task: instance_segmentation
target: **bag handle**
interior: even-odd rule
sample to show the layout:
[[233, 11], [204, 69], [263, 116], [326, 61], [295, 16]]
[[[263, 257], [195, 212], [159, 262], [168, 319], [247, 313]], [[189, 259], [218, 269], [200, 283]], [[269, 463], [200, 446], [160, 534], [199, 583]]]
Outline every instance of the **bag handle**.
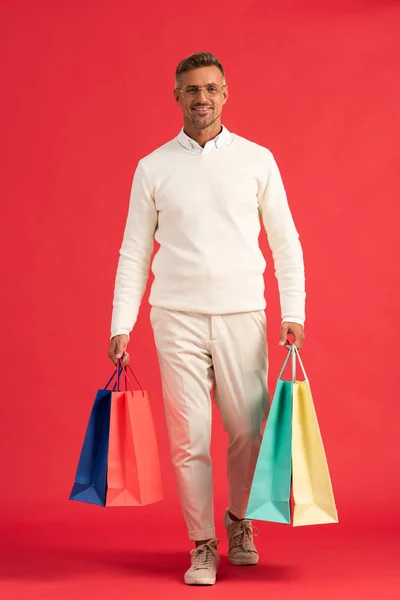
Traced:
[[[117, 374], [117, 370], [116, 369], [104, 387], [105, 391], [106, 390], [113, 380], [116, 374]], [[113, 391], [115, 389], [116, 383], [114, 383]]]
[[[278, 379], [281, 379], [292, 353], [292, 347], [289, 348], [291, 349], [289, 349], [283, 365], [278, 377]], [[292, 375], [293, 377], [293, 372]]]
[[306, 381], [308, 381], [308, 377], [303, 364], [299, 351], [295, 345], [294, 343], [293, 346], [294, 350], [293, 355], [296, 356], [296, 354], [304, 376]]
[[[127, 369], [128, 368], [124, 367], [122, 359], [118, 359], [118, 369], [119, 373], [118, 380], [118, 390], [120, 386], [119, 381], [119, 377], [123, 372], [125, 379], [125, 390], [127, 390], [127, 384], [129, 384], [130, 390], [130, 391], [134, 392], [134, 389], [128, 376]], [[145, 396], [144, 391], [142, 387], [135, 374], [129, 364], [128, 366], [136, 382], [139, 387], [143, 397]]]
[[106, 390], [113, 380], [117, 374], [117, 378], [112, 388], [112, 391], [116, 391], [117, 387], [119, 390], [120, 380], [121, 368], [118, 362], [117, 367], [117, 368], [112, 375], [109, 380], [104, 387], [105, 391]]
[[291, 344], [291, 345], [279, 375], [278, 379], [281, 379], [284, 371], [287, 365], [290, 358], [292, 358], [292, 382], [294, 383], [296, 380], [296, 354], [297, 356], [306, 381], [308, 378], [305, 370], [298, 350], [295, 344]]
[[128, 363], [128, 367], [131, 372], [131, 373], [133, 376], [142, 393], [142, 396], [144, 396], [144, 390], [141, 385], [134, 372]]

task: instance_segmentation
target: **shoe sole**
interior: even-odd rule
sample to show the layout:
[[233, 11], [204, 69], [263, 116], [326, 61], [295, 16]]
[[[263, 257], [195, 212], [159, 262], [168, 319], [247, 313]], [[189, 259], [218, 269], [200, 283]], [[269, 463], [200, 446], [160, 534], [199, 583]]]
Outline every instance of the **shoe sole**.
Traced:
[[254, 562], [254, 560], [250, 562], [247, 561], [247, 562], [240, 559], [228, 558], [229, 562], [234, 565], [239, 566], [255, 566], [257, 565], [259, 561], [258, 558]]
[[191, 577], [185, 577], [184, 580], [185, 584], [190, 585], [214, 585], [216, 581], [216, 578], [199, 579], [198, 579]]

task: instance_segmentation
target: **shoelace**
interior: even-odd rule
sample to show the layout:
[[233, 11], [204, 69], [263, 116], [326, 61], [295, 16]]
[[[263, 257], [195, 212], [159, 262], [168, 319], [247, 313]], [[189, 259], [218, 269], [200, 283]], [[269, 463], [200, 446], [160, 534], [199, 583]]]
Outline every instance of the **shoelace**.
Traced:
[[194, 549], [190, 553], [193, 557], [192, 569], [201, 569], [205, 568], [212, 569], [213, 561], [216, 555], [216, 547], [210, 543], [201, 545]]
[[[253, 526], [251, 522], [247, 521], [243, 521], [240, 526], [239, 526], [234, 530], [232, 538], [232, 546], [235, 548], [242, 548], [247, 551], [253, 551], [255, 550], [252, 538], [254, 534], [256, 537], [260, 533], [257, 527]], [[257, 530], [253, 534], [253, 529]]]

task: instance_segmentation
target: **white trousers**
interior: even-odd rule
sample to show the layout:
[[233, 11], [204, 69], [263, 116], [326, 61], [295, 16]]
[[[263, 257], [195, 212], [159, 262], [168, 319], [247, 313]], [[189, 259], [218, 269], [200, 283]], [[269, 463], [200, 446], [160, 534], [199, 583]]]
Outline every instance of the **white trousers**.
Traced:
[[266, 317], [265, 310], [223, 315], [210, 315], [169, 310], [153, 306], [150, 315], [159, 361], [167, 425], [172, 461], [182, 510], [191, 540], [203, 540], [215, 537], [211, 458], [210, 454], [211, 432], [211, 391], [214, 383], [214, 400], [221, 413], [223, 426], [228, 435], [227, 468], [229, 491], [229, 511], [240, 519], [245, 516], [252, 479], [261, 442], [264, 421], [268, 414], [270, 402], [267, 385], [268, 363], [266, 332]]

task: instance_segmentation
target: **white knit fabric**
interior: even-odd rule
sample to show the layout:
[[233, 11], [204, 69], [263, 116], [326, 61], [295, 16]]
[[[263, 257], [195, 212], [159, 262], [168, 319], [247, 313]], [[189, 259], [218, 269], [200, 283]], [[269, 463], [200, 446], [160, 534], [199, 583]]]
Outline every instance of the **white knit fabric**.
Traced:
[[223, 128], [222, 132], [202, 148], [182, 131], [177, 137], [140, 160], [133, 179], [128, 216], [121, 248], [115, 284], [111, 336], [123, 333], [129, 334], [135, 323], [146, 285], [155, 239], [160, 245], [151, 267], [155, 276], [150, 295], [150, 304], [167, 309], [208, 314], [224, 314], [260, 310], [266, 307], [263, 273], [267, 265], [258, 244], [261, 221], [265, 227], [272, 252], [280, 295], [282, 321], [305, 324], [305, 285], [303, 253], [277, 164], [269, 150]]

